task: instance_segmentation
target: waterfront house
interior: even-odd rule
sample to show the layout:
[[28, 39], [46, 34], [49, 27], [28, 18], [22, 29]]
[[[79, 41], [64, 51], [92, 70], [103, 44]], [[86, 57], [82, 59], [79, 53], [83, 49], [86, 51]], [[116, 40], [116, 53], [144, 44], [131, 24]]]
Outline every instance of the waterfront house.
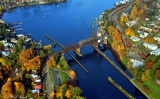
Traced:
[[133, 65], [133, 67], [136, 67], [143, 66], [144, 61], [143, 63], [143, 61], [136, 60], [138, 59], [130, 59], [130, 61]]
[[140, 40], [140, 38], [133, 36], [131, 36], [131, 39], [135, 42]]
[[155, 50], [158, 49], [158, 46], [153, 44], [145, 43], [142, 44], [147, 48], [151, 50]]
[[156, 49], [156, 50], [150, 52], [151, 55], [154, 55], [159, 56], [160, 54], [160, 49]]

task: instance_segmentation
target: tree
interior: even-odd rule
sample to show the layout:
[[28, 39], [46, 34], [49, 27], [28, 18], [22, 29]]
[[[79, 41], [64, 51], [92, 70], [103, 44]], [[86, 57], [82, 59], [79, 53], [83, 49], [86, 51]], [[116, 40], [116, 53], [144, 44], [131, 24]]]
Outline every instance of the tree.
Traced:
[[128, 28], [125, 30], [125, 34], [128, 36], [133, 36], [134, 35], [134, 31], [130, 28]]
[[52, 48], [51, 44], [49, 45], [41, 47], [45, 50], [50, 51]]
[[70, 74], [71, 76], [75, 76], [75, 72], [72, 70], [71, 69]]
[[40, 56], [37, 56], [27, 62], [24, 63], [24, 67], [28, 70], [26, 71], [33, 70], [39, 70], [41, 66], [41, 61]]
[[54, 90], [50, 95], [52, 99], [54, 99], [54, 94], [55, 96]]
[[2, 25], [2, 35], [5, 39], [7, 36], [6, 27], [4, 23]]
[[33, 58], [33, 54], [34, 56], [32, 49], [28, 49], [26, 50], [22, 50], [19, 56], [20, 63], [22, 63], [22, 64]]
[[47, 55], [42, 51], [44, 50], [40, 50], [40, 52], [39, 52], [41, 57], [45, 57]]
[[80, 96], [82, 94], [82, 90], [78, 87], [72, 87], [70, 91], [71, 96]]
[[137, 6], [138, 5], [140, 4], [140, 0], [136, 0], [135, 2]]
[[49, 68], [52, 67], [56, 66], [56, 62], [54, 56], [52, 55], [53, 56], [49, 56], [49, 57], [46, 62], [46, 63]]
[[138, 14], [138, 17], [141, 17], [143, 15], [144, 11], [144, 9], [141, 9]]
[[7, 81], [3, 86], [2, 89], [2, 94], [4, 97], [3, 96], [4, 99], [11, 98], [13, 94], [12, 91], [12, 86], [11, 79], [9, 77]]
[[24, 96], [25, 94], [25, 89], [23, 84], [19, 82], [14, 82], [15, 87], [16, 95], [20, 95]]
[[66, 92], [65, 96], [66, 98], [70, 98], [70, 90], [69, 88]]
[[114, 32], [114, 27], [113, 26], [109, 26], [108, 29], [108, 33], [111, 34]]
[[131, 17], [131, 19], [135, 19], [138, 13], [136, 5], [135, 5], [131, 11], [130, 19]]

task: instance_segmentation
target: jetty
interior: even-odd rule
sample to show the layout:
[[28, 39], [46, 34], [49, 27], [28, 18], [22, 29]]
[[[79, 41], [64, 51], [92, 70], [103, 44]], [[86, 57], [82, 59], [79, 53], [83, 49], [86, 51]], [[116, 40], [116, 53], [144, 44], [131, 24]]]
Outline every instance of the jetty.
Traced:
[[136, 99], [134, 98], [126, 91], [119, 85], [113, 80], [109, 77], [108, 76], [108, 81], [114, 86], [121, 92], [129, 99]]
[[118, 71], [131, 83], [133, 84], [131, 85], [134, 85], [139, 91], [143, 93], [143, 95], [147, 97], [149, 99], [151, 98], [140, 88], [138, 88], [140, 87], [136, 85], [134, 81], [133, 83], [133, 79], [132, 79], [121, 69], [112, 61], [100, 50], [98, 49], [99, 48], [94, 46], [96, 45], [92, 45], [92, 46], [100, 55], [104, 57], [105, 61], [106, 60], [111, 64], [112, 64], [113, 67]]
[[72, 55], [71, 54], [70, 52], [66, 50], [66, 48], [56, 41], [49, 37], [49, 36], [45, 34], [45, 36], [58, 45], [68, 53], [79, 65], [88, 75], [88, 71], [82, 66], [84, 65], [81, 65], [79, 61]]

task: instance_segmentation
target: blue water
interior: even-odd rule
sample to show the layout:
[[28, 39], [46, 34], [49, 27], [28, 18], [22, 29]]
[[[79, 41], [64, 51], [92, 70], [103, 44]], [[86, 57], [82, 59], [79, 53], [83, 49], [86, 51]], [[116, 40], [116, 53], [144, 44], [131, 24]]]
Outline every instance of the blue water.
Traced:
[[[72, 43], [77, 43], [81, 40], [91, 37], [91, 25], [93, 20], [95, 22], [94, 18], [99, 16], [104, 10], [113, 7], [113, 4], [120, 0], [70, 0], [64, 3], [60, 3], [57, 9], [57, 5], [53, 4], [47, 5], [40, 5], [25, 7], [20, 7], [15, 9], [11, 12], [7, 12], [3, 15], [2, 19], [6, 21], [19, 22], [23, 22], [23, 32], [27, 34], [32, 34], [32, 38], [36, 40], [42, 40], [42, 44], [54, 44], [43, 35], [46, 34], [57, 41], [63, 45], [66, 45]], [[126, 99], [126, 97], [107, 81], [107, 77], [109, 76], [125, 89], [128, 92], [137, 99], [144, 99], [143, 95], [127, 80], [114, 68], [90, 46], [80, 49], [84, 56], [83, 58], [78, 58], [79, 62], [87, 69], [89, 73], [87, 74], [80, 68], [78, 64], [75, 63], [69, 55], [65, 54], [67, 60], [70, 61], [69, 64], [73, 70], [74, 70], [78, 76], [79, 86], [83, 91], [83, 95], [89, 99]], [[115, 60], [110, 50], [107, 50], [103, 52], [113, 61], [120, 67], [121, 67]], [[57, 47], [52, 51], [57, 51], [61, 48]], [[128, 74], [129, 74], [127, 70], [123, 70]], [[71, 53], [76, 57], [76, 56], [72, 51]], [[95, 30], [97, 27], [95, 24]]]

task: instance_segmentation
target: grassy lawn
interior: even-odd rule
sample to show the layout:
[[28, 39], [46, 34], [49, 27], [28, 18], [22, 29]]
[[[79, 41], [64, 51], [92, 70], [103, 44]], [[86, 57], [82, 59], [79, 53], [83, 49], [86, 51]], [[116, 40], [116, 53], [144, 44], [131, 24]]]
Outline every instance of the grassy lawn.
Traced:
[[153, 80], [153, 79], [149, 80], [148, 80], [144, 82], [144, 85], [147, 85], [151, 91], [152, 92], [148, 95], [151, 97], [155, 96], [156, 99], [160, 99], [160, 87], [155, 84]]
[[59, 73], [63, 83], [65, 83], [67, 81], [68, 77], [68, 76], [65, 72], [59, 71]]

